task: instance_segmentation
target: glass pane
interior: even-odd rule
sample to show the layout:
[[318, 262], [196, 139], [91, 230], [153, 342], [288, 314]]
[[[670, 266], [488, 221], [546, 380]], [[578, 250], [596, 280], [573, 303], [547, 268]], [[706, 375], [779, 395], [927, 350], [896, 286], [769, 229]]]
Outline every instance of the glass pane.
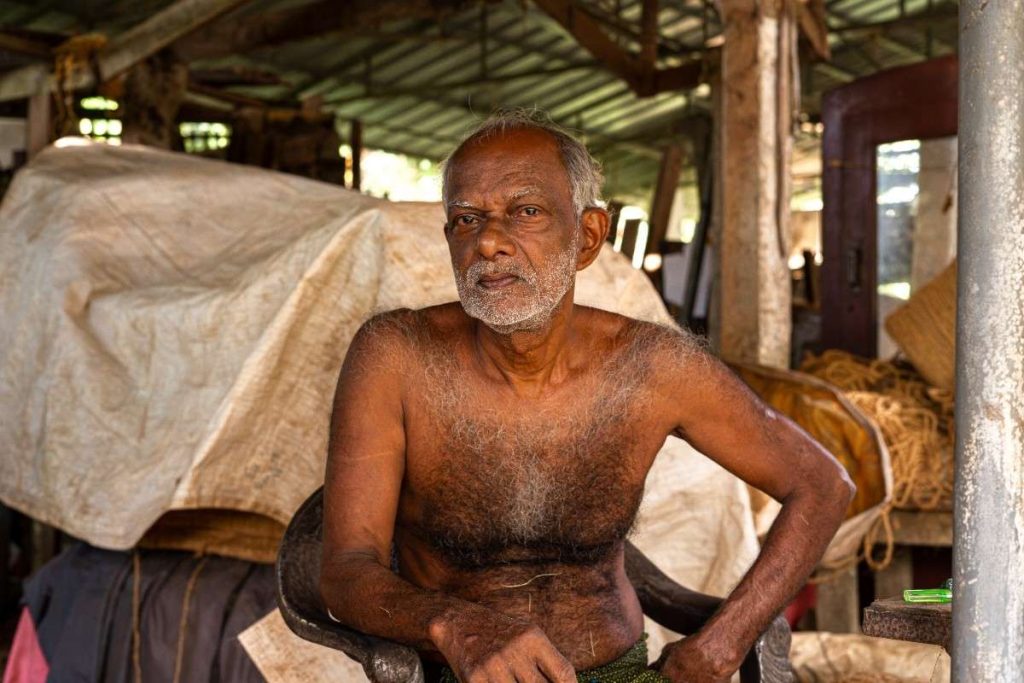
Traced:
[[897, 349], [884, 330], [884, 319], [911, 296], [913, 292], [936, 276], [956, 255], [956, 137], [948, 137], [931, 140], [905, 140], [878, 145], [876, 152], [877, 218], [878, 355], [883, 358], [892, 356]]

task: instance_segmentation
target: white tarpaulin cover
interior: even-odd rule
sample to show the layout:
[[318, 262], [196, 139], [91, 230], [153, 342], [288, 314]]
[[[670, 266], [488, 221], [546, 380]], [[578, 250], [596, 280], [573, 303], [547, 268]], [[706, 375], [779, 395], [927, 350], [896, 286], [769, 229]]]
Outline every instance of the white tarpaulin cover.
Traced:
[[[295, 176], [137, 147], [84, 146], [47, 149], [14, 179], [0, 212], [0, 500], [97, 546], [129, 549], [166, 510], [222, 508], [262, 514], [283, 524], [322, 479], [330, 402], [347, 344], [363, 320], [375, 312], [401, 306], [420, 307], [457, 298], [437, 204], [387, 202]], [[647, 277], [608, 249], [578, 278], [577, 301], [646, 319], [669, 320]], [[732, 482], [704, 492], [707, 505], [749, 513]]]

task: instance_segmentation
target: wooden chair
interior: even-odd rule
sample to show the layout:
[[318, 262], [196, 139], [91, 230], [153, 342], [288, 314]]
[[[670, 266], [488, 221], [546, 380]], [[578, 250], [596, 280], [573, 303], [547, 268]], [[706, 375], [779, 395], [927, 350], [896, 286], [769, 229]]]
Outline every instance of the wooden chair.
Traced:
[[[322, 544], [323, 493], [320, 488], [308, 498], [295, 514], [286, 531], [279, 550], [276, 567], [278, 605], [287, 624], [298, 636], [323, 646], [340, 650], [360, 663], [372, 683], [424, 683], [424, 668], [418, 655], [412, 648], [350, 629], [328, 619], [318, 586]], [[644, 613], [660, 624], [681, 634], [695, 633], [716, 610], [722, 600], [683, 588], [663, 573], [631, 544], [626, 544], [626, 570], [640, 600]], [[788, 658], [790, 639], [789, 625], [780, 616], [759, 638], [740, 670], [741, 683], [789, 683], [792, 679]]]

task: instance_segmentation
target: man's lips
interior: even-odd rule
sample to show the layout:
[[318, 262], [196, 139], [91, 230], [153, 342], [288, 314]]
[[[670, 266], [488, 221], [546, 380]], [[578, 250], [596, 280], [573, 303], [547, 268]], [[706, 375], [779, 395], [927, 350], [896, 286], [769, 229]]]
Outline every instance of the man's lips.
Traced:
[[515, 282], [519, 277], [509, 274], [491, 274], [482, 276], [478, 280], [478, 285], [486, 289], [499, 289], [509, 286]]

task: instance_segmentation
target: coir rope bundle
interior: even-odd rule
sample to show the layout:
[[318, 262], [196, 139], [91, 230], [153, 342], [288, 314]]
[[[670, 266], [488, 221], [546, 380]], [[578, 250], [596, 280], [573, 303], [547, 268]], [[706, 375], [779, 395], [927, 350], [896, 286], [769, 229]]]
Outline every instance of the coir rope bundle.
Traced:
[[831, 350], [820, 356], [807, 358], [801, 370], [825, 380], [837, 387], [859, 408], [878, 424], [891, 454], [894, 484], [893, 504], [895, 508], [922, 510], [950, 510], [952, 501], [954, 428], [952, 394], [948, 391], [931, 387], [909, 366], [890, 361], [862, 359], [842, 351]]
[[[800, 369], [838, 387], [850, 401], [877, 423], [890, 453], [893, 477], [893, 499], [890, 507], [917, 510], [950, 510], [952, 505], [954, 433], [952, 392], [929, 386], [911, 366], [892, 361], [863, 359], [842, 351], [830, 350], [819, 356], [810, 356]], [[891, 560], [893, 549], [891, 520], [887, 508], [866, 536], [864, 543], [864, 558], [874, 570], [884, 568]], [[881, 559], [875, 559], [870, 551], [876, 543], [885, 543], [886, 551]]]

